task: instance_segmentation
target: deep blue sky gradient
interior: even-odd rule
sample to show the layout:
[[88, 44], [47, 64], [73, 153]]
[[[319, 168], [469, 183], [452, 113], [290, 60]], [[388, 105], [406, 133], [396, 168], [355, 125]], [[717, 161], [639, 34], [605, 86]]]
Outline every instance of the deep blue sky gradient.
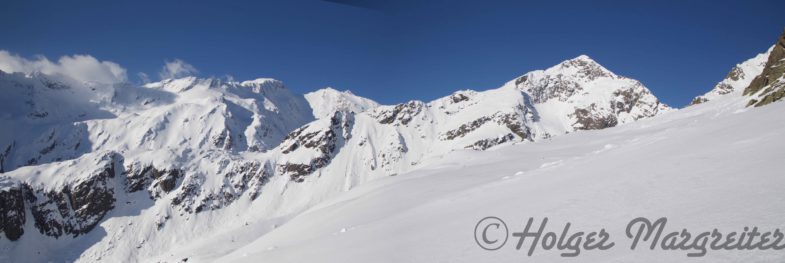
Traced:
[[736, 64], [766, 50], [785, 28], [785, 1], [450, 1], [302, 0], [238, 1], [14, 1], [0, 3], [0, 48], [27, 57], [40, 54], [54, 60], [63, 55], [86, 54], [118, 63], [127, 69], [130, 80], [137, 81], [136, 73], [144, 72], [156, 79], [165, 60], [179, 58], [195, 66], [203, 77], [232, 75], [237, 80], [271, 77], [283, 80], [294, 92], [303, 93], [327, 86], [346, 89], [386, 104], [402, 102], [412, 99], [430, 100], [460, 89], [492, 89], [528, 71], [545, 68], [581, 54], [587, 54], [614, 72], [640, 80], [665, 102], [674, 106], [683, 106], [694, 97], [708, 90]]

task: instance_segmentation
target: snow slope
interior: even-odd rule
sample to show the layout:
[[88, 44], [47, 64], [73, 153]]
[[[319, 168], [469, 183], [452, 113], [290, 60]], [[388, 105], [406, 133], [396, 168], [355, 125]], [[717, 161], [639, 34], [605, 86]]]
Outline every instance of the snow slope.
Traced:
[[[785, 186], [785, 179], [782, 175], [781, 156], [785, 156], [785, 114], [785, 104], [776, 103], [766, 107], [743, 110], [730, 110], [717, 104], [698, 105], [677, 112], [611, 129], [566, 135], [540, 142], [502, 147], [486, 152], [456, 151], [416, 171], [370, 182], [314, 207], [249, 243], [225, 255], [203, 253], [207, 246], [181, 251], [171, 259], [188, 257], [189, 261], [254, 262], [262, 259], [272, 262], [547, 262], [566, 260], [558, 252], [539, 249], [530, 257], [514, 248], [515, 238], [499, 251], [484, 251], [476, 245], [472, 232], [479, 219], [494, 215], [504, 220], [511, 229], [521, 231], [527, 218], [549, 218], [547, 230], [560, 233], [564, 223], [571, 222], [574, 229], [590, 231], [606, 228], [617, 247], [604, 251], [584, 251], [576, 260], [580, 262], [777, 262], [785, 257], [785, 251], [708, 251], [704, 258], [688, 258], [686, 253], [695, 251], [629, 250], [630, 242], [624, 233], [627, 222], [637, 217], [668, 218], [667, 231], [678, 231], [686, 227], [694, 232], [710, 231], [715, 227], [725, 232], [740, 231], [745, 227], [757, 226], [768, 231], [784, 228], [785, 204], [781, 191]], [[221, 247], [227, 245], [215, 242], [208, 245]]]

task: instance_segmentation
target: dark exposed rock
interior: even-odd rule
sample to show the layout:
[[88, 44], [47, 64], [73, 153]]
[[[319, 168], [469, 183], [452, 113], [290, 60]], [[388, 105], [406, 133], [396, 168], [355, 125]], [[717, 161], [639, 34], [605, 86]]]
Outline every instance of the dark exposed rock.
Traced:
[[153, 169], [153, 176], [155, 179], [152, 186], [155, 187], [160, 187], [160, 189], [167, 193], [171, 191], [175, 188], [177, 180], [183, 176], [183, 173], [179, 170], [176, 169], [160, 171]]
[[161, 197], [162, 195], [170, 192], [176, 188], [178, 180], [184, 177], [184, 172], [180, 169], [173, 168], [165, 169], [158, 169], [151, 165], [144, 165], [136, 163], [129, 166], [129, 167], [125, 172], [127, 182], [126, 185], [126, 190], [130, 193], [136, 192], [146, 188], [150, 194], [151, 198], [156, 199]]
[[420, 113], [425, 105], [423, 102], [417, 101], [409, 101], [411, 102], [396, 105], [392, 110], [380, 109], [376, 112], [374, 117], [382, 124], [399, 124], [406, 125], [416, 116]]
[[288, 155], [301, 147], [314, 150], [318, 153], [310, 159], [307, 163], [291, 162], [287, 162], [278, 165], [278, 169], [281, 174], [289, 176], [292, 181], [299, 182], [304, 181], [304, 177], [327, 165], [332, 159], [335, 151], [340, 144], [349, 139], [351, 135], [351, 131], [354, 121], [354, 113], [338, 111], [334, 113], [330, 120], [330, 126], [323, 129], [308, 129], [309, 127], [300, 128], [289, 134], [281, 145], [285, 150], [281, 152]]
[[304, 182], [304, 176], [313, 173], [317, 169], [318, 163], [323, 163], [325, 159], [321, 158], [314, 158], [311, 162], [307, 164], [291, 163], [287, 163], [280, 165], [280, 171], [285, 174], [289, 174], [292, 181], [299, 182]]
[[523, 119], [529, 117], [530, 119], [533, 114], [528, 108], [518, 104], [517, 111], [506, 113], [498, 112], [490, 116], [484, 116], [468, 123], [463, 124], [456, 129], [450, 130], [444, 133], [441, 137], [442, 140], [451, 140], [462, 137], [478, 129], [485, 124], [493, 121], [508, 128], [513, 133], [522, 139], [532, 140], [532, 135], [528, 126], [526, 126]]
[[459, 137], [462, 137], [471, 132], [479, 128], [484, 124], [492, 120], [490, 116], [484, 116], [479, 118], [468, 123], [463, 124], [456, 129], [447, 131], [441, 138], [443, 140], [452, 140]]
[[232, 149], [233, 145], [233, 143], [230, 129], [226, 128], [219, 133], [215, 135], [211, 138], [213, 145], [221, 149], [228, 150]]
[[[509, 113], [505, 114], [499, 114], [495, 115], [495, 120], [500, 124], [505, 125], [509, 130], [522, 139], [532, 140], [532, 134], [528, 126], [526, 126], [520, 118], [520, 115], [515, 113]], [[525, 108], [519, 105], [520, 110]]]
[[560, 65], [564, 68], [569, 68], [571, 67], [578, 68], [578, 73], [589, 80], [593, 80], [600, 77], [613, 77], [613, 75], [605, 70], [597, 63], [585, 56], [580, 56], [580, 57], [566, 61]]
[[464, 147], [467, 148], [477, 150], [485, 150], [494, 146], [511, 141], [515, 139], [515, 135], [509, 133], [505, 135], [495, 138], [491, 138], [480, 140], [476, 142], [471, 145]]
[[531, 83], [526, 90], [531, 96], [533, 103], [543, 103], [553, 99], [557, 99], [560, 101], [565, 101], [576, 93], [583, 90], [582, 86], [578, 83], [567, 79], [561, 75], [557, 75], [552, 77], [540, 79], [537, 83]]
[[[561, 74], [543, 77], [544, 78], [531, 78], [528, 74], [515, 79], [515, 85], [519, 88], [528, 92], [531, 96], [532, 102], [537, 103], [543, 103], [555, 98], [560, 101], [566, 101], [573, 95], [582, 91], [583, 87], [577, 82], [570, 77]], [[564, 69], [571, 68], [577, 69], [576, 78], [590, 81], [602, 77], [618, 78], [618, 77], [603, 68], [597, 63], [585, 56], [580, 57], [566, 61], [558, 65], [560, 67]]]
[[611, 103], [611, 109], [613, 109], [616, 114], [623, 112], [629, 113], [635, 107], [639, 106], [639, 102], [641, 98], [644, 94], [636, 92], [633, 88], [618, 90], [614, 92], [614, 96], [623, 98], [619, 101], [617, 100]]
[[745, 76], [745, 75], [741, 68], [737, 67], [733, 67], [729, 73], [727, 74], [725, 78], [728, 79], [735, 81], [737, 81]]
[[457, 103], [463, 101], [467, 101], [470, 99], [469, 97], [465, 95], [460, 93], [457, 93], [452, 95], [451, 94], [450, 98], [453, 103]]
[[573, 126], [574, 128], [580, 130], [590, 130], [603, 129], [616, 126], [618, 123], [616, 116], [611, 114], [604, 115], [596, 111], [596, 106], [593, 102], [589, 107], [585, 108], [576, 108], [573, 114], [569, 115], [577, 120]]
[[145, 188], [149, 185], [151, 181], [150, 170], [155, 168], [152, 165], [144, 166], [141, 169], [137, 168], [139, 166], [131, 164], [125, 172], [127, 181], [126, 186], [126, 190], [130, 193], [136, 192], [141, 190]]
[[702, 103], [709, 101], [708, 100], [702, 97], [698, 97], [694, 98], [691, 102], [690, 105], [696, 105]]
[[518, 85], [527, 81], [528, 79], [528, 75], [523, 75], [525, 76], [522, 76], [516, 79], [515, 84]]
[[223, 172], [224, 184], [218, 189], [200, 196], [203, 192], [195, 181], [188, 182], [182, 190], [178, 192], [173, 201], [173, 205], [183, 207], [186, 212], [193, 213], [198, 213], [222, 208], [230, 204], [241, 197], [246, 192], [252, 201], [259, 196], [262, 186], [266, 184], [272, 175], [272, 170], [267, 162], [263, 163], [255, 161], [234, 161]]
[[193, 212], [192, 206], [195, 201], [196, 197], [198, 197], [201, 192], [200, 187], [198, 183], [194, 181], [186, 182], [179, 191], [177, 195], [172, 199], [172, 206], [179, 206], [184, 207], [185, 212]]
[[64, 186], [58, 190], [36, 189], [29, 187], [27, 197], [35, 223], [36, 228], [43, 234], [56, 237], [66, 234], [77, 236], [88, 232], [93, 229], [114, 206], [115, 201], [115, 192], [113, 180], [116, 172], [116, 167], [121, 161], [121, 157], [114, 153], [108, 153], [101, 158], [100, 166], [92, 173]]
[[776, 101], [778, 101], [785, 97], [785, 86], [784, 86], [782, 87], [781, 87], [775, 91], [771, 92], [767, 92], [767, 94], [759, 101], [753, 99], [750, 102], [747, 106], [753, 105], [757, 107], [766, 105]]
[[[241, 165], [237, 169], [230, 172], [227, 177], [234, 181], [234, 187], [237, 189], [243, 189], [247, 191], [251, 200], [255, 200], [259, 195], [262, 187], [268, 182], [273, 173], [271, 166], [267, 163], [261, 164], [257, 162], [252, 162]], [[231, 178], [237, 178], [240, 180], [235, 180]]]
[[6, 177], [0, 177], [0, 232], [3, 232], [8, 239], [14, 241], [20, 238], [24, 232], [24, 226], [26, 221], [26, 217], [24, 199], [24, 187], [18, 182]]

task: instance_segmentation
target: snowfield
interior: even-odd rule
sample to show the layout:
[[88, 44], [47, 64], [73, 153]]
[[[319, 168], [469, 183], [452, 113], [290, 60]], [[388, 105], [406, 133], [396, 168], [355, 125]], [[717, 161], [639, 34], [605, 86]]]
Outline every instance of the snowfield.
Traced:
[[[482, 250], [475, 241], [473, 231], [479, 219], [494, 215], [505, 221], [511, 232], [523, 230], [526, 220], [531, 217], [538, 223], [546, 216], [549, 220], [546, 230], [560, 233], [564, 224], [569, 221], [576, 231], [595, 231], [605, 228], [616, 246], [606, 251], [584, 251], [572, 261], [587, 262], [777, 262], [785, 257], [783, 250], [721, 251], [708, 250], [704, 257], [686, 257], [691, 251], [648, 250], [648, 242], [635, 250], [630, 250], [631, 240], [624, 235], [628, 221], [638, 217], [653, 219], [668, 217], [665, 233], [685, 228], [694, 233], [718, 229], [723, 232], [742, 232], [743, 228], [757, 226], [763, 232], [785, 228], [785, 194], [785, 177], [782, 172], [782, 158], [785, 154], [785, 104], [777, 103], [766, 107], [733, 111], [734, 101], [711, 102], [615, 128], [571, 134], [535, 143], [504, 146], [485, 152], [457, 151], [417, 171], [369, 182], [304, 212], [244, 245], [228, 242], [207, 242], [189, 249], [176, 251], [175, 256], [160, 258], [166, 260], [189, 258], [188, 262], [256, 262], [260, 260], [275, 262], [562, 262], [561, 251], [538, 248], [530, 258], [526, 253], [531, 241], [526, 241], [521, 251], [515, 249], [516, 238], [511, 237], [505, 246], [496, 251]], [[231, 233], [248, 241], [254, 234], [241, 229]]]

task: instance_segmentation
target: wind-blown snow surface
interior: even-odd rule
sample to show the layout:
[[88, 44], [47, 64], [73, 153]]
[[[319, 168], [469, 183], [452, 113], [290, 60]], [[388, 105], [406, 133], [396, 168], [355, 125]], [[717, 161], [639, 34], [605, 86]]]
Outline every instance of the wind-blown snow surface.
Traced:
[[[785, 251], [708, 251], [704, 258], [687, 258], [686, 253], [695, 251], [629, 250], [630, 242], [624, 231], [628, 222], [636, 217], [669, 218], [665, 231], [680, 231], [685, 227], [694, 233], [716, 229], [726, 232], [741, 232], [744, 227], [757, 226], [768, 231], [785, 227], [785, 198], [782, 194], [785, 184], [781, 160], [785, 153], [785, 104], [777, 103], [760, 108], [742, 110], [736, 98], [723, 101], [713, 101], [654, 118], [611, 129], [566, 135], [535, 143], [502, 147], [487, 152], [463, 151], [454, 152], [416, 171], [371, 182], [312, 208], [281, 225], [260, 230], [256, 226], [229, 232], [224, 239], [207, 241], [176, 251], [168, 259], [189, 258], [189, 262], [211, 261], [228, 262], [432, 262], [551, 262], [565, 259], [558, 256], [560, 252], [538, 249], [530, 259], [526, 254], [527, 242], [521, 252], [514, 249], [514, 237], [499, 251], [483, 251], [474, 241], [473, 230], [479, 219], [494, 215], [506, 221], [510, 231], [522, 231], [528, 217], [551, 219], [546, 230], [560, 233], [565, 222], [572, 222], [574, 231], [595, 231], [606, 228], [616, 246], [608, 251], [584, 251], [576, 260], [580, 262], [778, 262], [785, 258]], [[246, 245], [228, 243], [228, 236], [253, 241]], [[255, 232], [270, 231], [259, 237]]]

